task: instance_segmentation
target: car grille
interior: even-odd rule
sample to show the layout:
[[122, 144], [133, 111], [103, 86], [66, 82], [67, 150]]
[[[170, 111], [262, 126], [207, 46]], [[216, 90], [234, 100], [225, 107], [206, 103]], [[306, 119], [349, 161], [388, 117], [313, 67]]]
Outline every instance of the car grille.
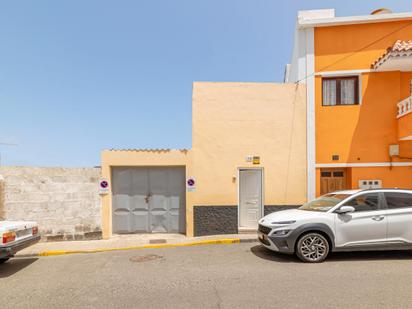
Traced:
[[259, 224], [258, 229], [261, 233], [266, 234], [266, 235], [270, 233], [272, 229], [270, 228]]

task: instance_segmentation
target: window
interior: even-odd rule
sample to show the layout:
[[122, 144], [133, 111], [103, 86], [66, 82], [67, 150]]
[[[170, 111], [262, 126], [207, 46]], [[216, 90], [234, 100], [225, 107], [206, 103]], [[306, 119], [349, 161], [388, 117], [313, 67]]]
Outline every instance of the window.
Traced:
[[334, 194], [330, 194], [324, 195], [316, 199], [306, 203], [302, 205], [299, 209], [301, 210], [314, 211], [318, 211], [325, 212], [329, 210], [345, 199], [349, 197], [349, 195], [347, 194], [338, 194], [340, 193]]
[[354, 105], [359, 104], [358, 99], [358, 76], [352, 76], [348, 77], [344, 77], [322, 78], [322, 106], [348, 105]]
[[332, 175], [332, 173], [327, 171], [322, 171], [321, 173], [321, 177], [331, 177]]
[[378, 210], [379, 208], [379, 194], [377, 193], [370, 193], [368, 194], [364, 194], [356, 197], [352, 199], [344, 204], [346, 206], [350, 206], [354, 207], [356, 212], [365, 211], [371, 211]]
[[386, 199], [387, 205], [389, 209], [412, 207], [412, 194], [396, 192], [388, 192], [384, 194]]

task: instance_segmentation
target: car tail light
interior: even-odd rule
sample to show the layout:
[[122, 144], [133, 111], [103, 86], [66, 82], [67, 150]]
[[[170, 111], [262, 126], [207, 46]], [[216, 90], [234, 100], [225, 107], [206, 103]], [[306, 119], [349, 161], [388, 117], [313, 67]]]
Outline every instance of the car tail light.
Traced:
[[32, 234], [33, 236], [38, 234], [38, 227], [36, 226], [32, 228]]
[[16, 233], [14, 232], [5, 232], [7, 233], [3, 233], [2, 242], [4, 244], [14, 241], [16, 237]]

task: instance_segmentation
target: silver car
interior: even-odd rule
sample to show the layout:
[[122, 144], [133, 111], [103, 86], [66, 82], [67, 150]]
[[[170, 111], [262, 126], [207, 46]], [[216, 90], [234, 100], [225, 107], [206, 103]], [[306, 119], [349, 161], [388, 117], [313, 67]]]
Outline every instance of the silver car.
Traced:
[[340, 191], [327, 194], [305, 204], [298, 209], [275, 212], [264, 217], [259, 221], [258, 236], [261, 243], [267, 248], [277, 252], [295, 254], [304, 262], [322, 262], [331, 251], [383, 250], [406, 249], [412, 249], [412, 190], [388, 189], [372, 189], [368, 190], [352, 190]]

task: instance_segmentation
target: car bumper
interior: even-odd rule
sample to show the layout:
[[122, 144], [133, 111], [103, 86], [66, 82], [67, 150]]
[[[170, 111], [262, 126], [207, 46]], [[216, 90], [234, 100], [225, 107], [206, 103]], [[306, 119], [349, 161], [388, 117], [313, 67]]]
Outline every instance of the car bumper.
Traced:
[[279, 252], [279, 248], [271, 242], [267, 234], [266, 234], [259, 232], [258, 233], [258, 239], [261, 244], [267, 248], [273, 251]]
[[274, 234], [273, 228], [267, 227], [262, 225], [262, 229], [258, 228], [258, 238], [261, 244], [270, 250], [283, 253], [292, 254], [295, 252], [295, 243], [297, 236], [296, 230], [291, 230], [288, 234], [284, 235], [278, 235]]
[[278, 252], [290, 254], [294, 254], [294, 238], [291, 233], [287, 235], [283, 236], [277, 236], [271, 235], [271, 233], [267, 234], [261, 233], [263, 232], [258, 231], [258, 238], [261, 244], [267, 248], [273, 251]]
[[0, 246], [0, 258], [6, 258], [14, 256], [17, 252], [22, 250], [36, 243], [40, 240], [40, 235], [36, 235], [29, 238], [23, 239], [16, 242], [12, 244], [3, 246]]

